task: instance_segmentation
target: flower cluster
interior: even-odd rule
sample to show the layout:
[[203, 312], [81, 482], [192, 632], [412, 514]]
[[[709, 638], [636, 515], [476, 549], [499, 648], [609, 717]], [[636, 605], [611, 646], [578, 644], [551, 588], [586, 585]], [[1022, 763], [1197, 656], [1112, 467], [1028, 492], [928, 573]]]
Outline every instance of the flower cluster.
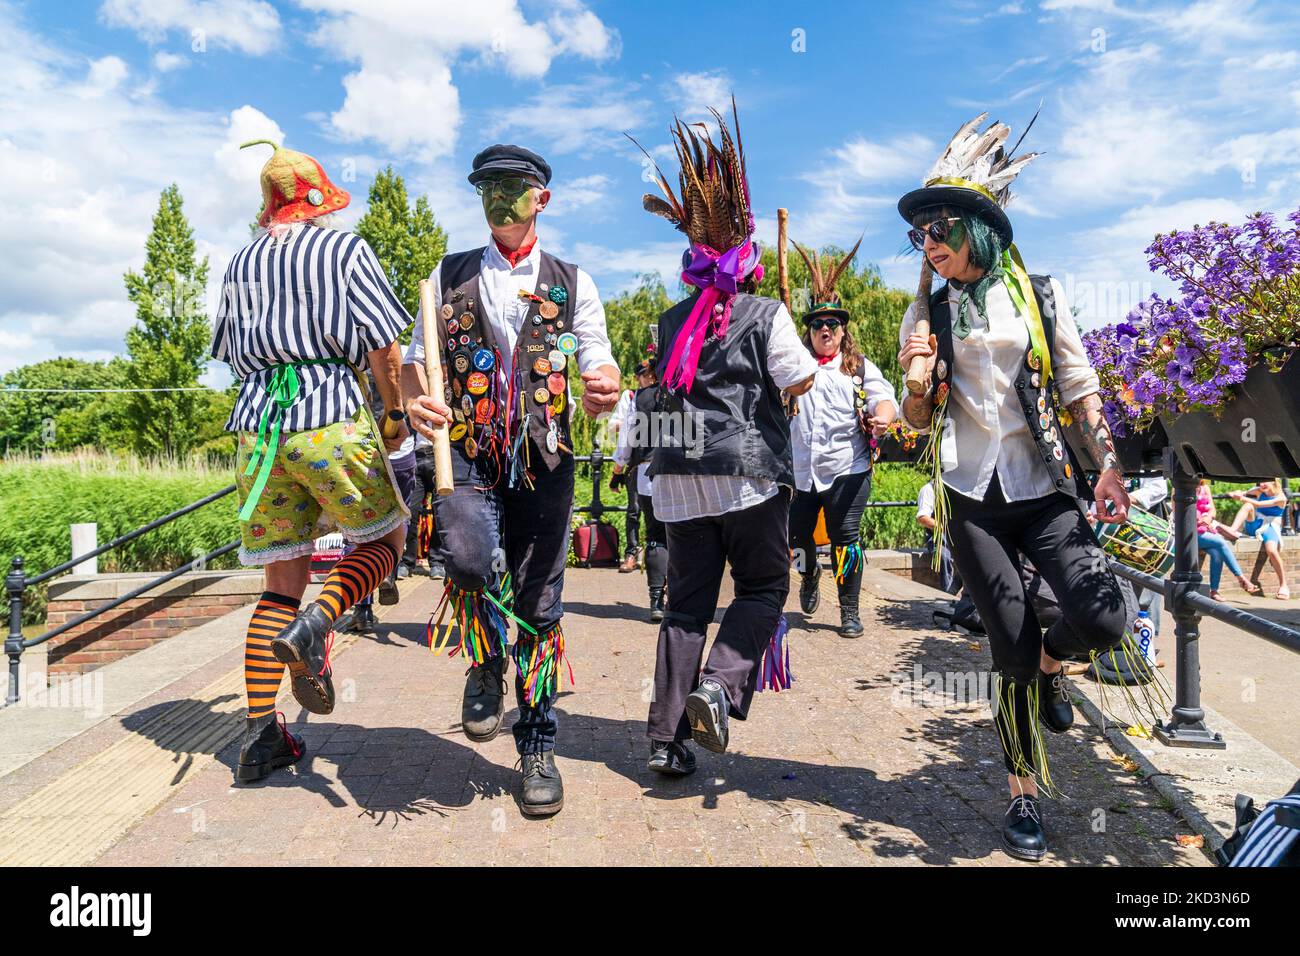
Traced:
[[1298, 209], [1280, 226], [1271, 214], [1257, 213], [1239, 227], [1215, 222], [1186, 231], [1157, 236], [1146, 251], [1151, 269], [1171, 279], [1178, 287], [1178, 298], [1151, 297], [1134, 308], [1122, 323], [1097, 329], [1083, 338], [1088, 355], [1100, 378], [1106, 416], [1118, 435], [1146, 427], [1157, 415], [1219, 409], [1230, 396], [1230, 387], [1243, 380], [1249, 367], [1264, 359], [1276, 371], [1300, 344], [1300, 213]]

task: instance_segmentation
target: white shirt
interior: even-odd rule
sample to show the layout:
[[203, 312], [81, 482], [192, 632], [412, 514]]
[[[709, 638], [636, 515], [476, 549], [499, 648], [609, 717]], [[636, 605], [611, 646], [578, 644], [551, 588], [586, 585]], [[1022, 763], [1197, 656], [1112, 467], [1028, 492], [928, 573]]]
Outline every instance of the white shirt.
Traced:
[[1137, 486], [1130, 494], [1131, 501], [1146, 510], [1151, 511], [1168, 497], [1168, 489], [1165, 479], [1160, 476], [1148, 476], [1140, 480]]
[[[635, 393], [631, 390], [625, 390], [612, 414], [610, 425], [616, 432], [616, 445], [614, 453], [614, 463], [625, 469], [631, 458], [633, 450], [630, 440], [635, 434], [644, 441], [644, 434], [639, 435], [635, 425], [636, 408], [635, 401]], [[637, 494], [643, 496], [653, 496], [653, 480], [648, 473], [649, 462], [643, 462], [637, 467], [634, 478]]]
[[[823, 365], [819, 365], [812, 389], [798, 397], [799, 413], [790, 420], [795, 486], [800, 491], [824, 491], [840, 476], [865, 472], [871, 467], [871, 450], [868, 437], [859, 426], [855, 400], [856, 385], [851, 377], [842, 373], [842, 353]], [[892, 387], [874, 364], [864, 358], [857, 376], [863, 381], [860, 387], [867, 392], [866, 409], [868, 415], [874, 415], [880, 401], [897, 402]]]
[[[503, 386], [508, 375], [517, 337], [528, 312], [529, 302], [519, 296], [520, 290], [535, 295], [540, 265], [541, 241], [537, 241], [526, 257], [512, 268], [490, 235], [482, 257], [479, 286], [479, 312], [491, 325], [493, 336], [504, 358], [497, 373]], [[603, 365], [617, 366], [607, 334], [604, 310], [595, 283], [585, 271], [577, 269], [577, 289], [568, 291], [573, 304], [569, 328], [579, 340], [577, 356], [579, 371], [584, 373]], [[404, 358], [404, 364], [424, 364], [423, 317], [417, 313], [412, 339]], [[441, 262], [429, 276], [434, 292], [435, 312], [441, 308]]]
[[[948, 424], [940, 446], [944, 483], [957, 493], [982, 501], [996, 468], [1006, 501], [1020, 501], [1043, 497], [1055, 491], [1055, 483], [1041, 457], [1013, 385], [1025, 360], [1030, 341], [1024, 318], [1018, 314], [1003, 282], [996, 282], [987, 291], [988, 328], [974, 313], [974, 303], [968, 303], [973, 329], [964, 340], [953, 335], [953, 357], [948, 404]], [[1061, 283], [1051, 279], [1058, 317], [1052, 354], [1053, 375], [1065, 406], [1099, 390], [1099, 380], [1088, 362]], [[915, 303], [909, 307], [900, 327], [900, 345], [913, 332]], [[949, 305], [955, 325], [959, 292], [949, 288]]]
[[[653, 499], [656, 515], [662, 522], [674, 522], [709, 516], [716, 516], [755, 506], [778, 494], [778, 485], [774, 480], [736, 476], [694, 475], [660, 475], [655, 478]], [[800, 339], [788, 310], [781, 303], [774, 314], [767, 349], [767, 372], [777, 388], [782, 389], [801, 383], [816, 373], [819, 366]]]
[[919, 490], [917, 494], [917, 506], [916, 517], [934, 517], [935, 504], [933, 484], [927, 481]]

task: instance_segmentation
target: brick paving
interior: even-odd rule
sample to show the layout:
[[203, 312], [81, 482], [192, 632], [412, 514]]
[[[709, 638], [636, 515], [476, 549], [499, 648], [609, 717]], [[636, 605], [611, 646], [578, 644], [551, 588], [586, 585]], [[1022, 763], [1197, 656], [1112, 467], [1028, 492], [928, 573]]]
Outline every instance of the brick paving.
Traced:
[[[732, 724], [732, 751], [722, 757], [699, 751], [700, 768], [693, 777], [667, 781], [647, 771], [644, 726], [657, 630], [644, 618], [644, 577], [605, 571], [569, 571], [566, 590], [566, 638], [577, 682], [562, 693], [557, 761], [566, 783], [566, 809], [540, 822], [518, 812], [514, 744], [508, 732], [484, 746], [468, 742], [458, 730], [463, 668], [455, 658], [435, 657], [422, 644], [424, 621], [440, 585], [422, 581], [388, 612], [376, 638], [359, 640], [335, 658], [339, 705], [326, 719], [287, 712], [310, 751], [302, 763], [252, 787], [232, 786], [233, 743], [98, 859], [118, 865], [281, 863], [328, 864], [533, 864], [1006, 865], [998, 830], [1005, 805], [1005, 780], [985, 705], [954, 705], [952, 683], [917, 702], [909, 698], [914, 676], [980, 674], [987, 668], [988, 650], [965, 636], [938, 631], [929, 624], [934, 604], [911, 582], [869, 569], [863, 602], [866, 636], [850, 642], [836, 636], [833, 598], [806, 621], [793, 594], [788, 610], [795, 684], [791, 692], [759, 694], [748, 722]], [[1122, 766], [1104, 740], [1080, 718], [1072, 733], [1048, 741], [1061, 798], [1044, 802], [1052, 864], [1207, 865], [1201, 852], [1180, 847], [1174, 836], [1192, 832], [1163, 807], [1153, 789]]]

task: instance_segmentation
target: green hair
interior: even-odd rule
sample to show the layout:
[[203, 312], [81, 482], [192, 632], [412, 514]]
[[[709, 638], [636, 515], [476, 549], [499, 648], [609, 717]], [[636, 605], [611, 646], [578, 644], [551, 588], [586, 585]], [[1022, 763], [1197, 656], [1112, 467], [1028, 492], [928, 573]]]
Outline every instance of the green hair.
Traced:
[[978, 314], [984, 318], [987, 325], [986, 298], [989, 287], [1002, 279], [1004, 246], [1000, 235], [985, 218], [972, 211], [948, 206], [933, 206], [919, 210], [912, 221], [915, 226], [948, 217], [960, 217], [970, 249], [970, 262], [984, 272], [975, 283], [962, 287], [958, 310], [958, 326], [969, 330], [968, 301], [973, 301]]

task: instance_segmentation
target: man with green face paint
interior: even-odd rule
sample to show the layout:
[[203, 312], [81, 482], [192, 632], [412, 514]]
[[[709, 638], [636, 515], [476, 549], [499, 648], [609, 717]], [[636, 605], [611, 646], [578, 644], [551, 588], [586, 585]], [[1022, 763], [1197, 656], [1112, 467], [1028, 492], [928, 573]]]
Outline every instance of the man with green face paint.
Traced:
[[[432, 439], [432, 428], [445, 423], [452, 446], [453, 494], [435, 498], [435, 518], [445, 556], [447, 585], [428, 632], [435, 648], [457, 632], [460, 652], [468, 663], [461, 722], [467, 738], [480, 743], [495, 738], [503, 723], [508, 649], [514, 656], [519, 716], [513, 728], [522, 774], [521, 811], [533, 817], [560, 811], [564, 789], [553, 757], [557, 728], [554, 705], [564, 664], [561, 597], [572, 515], [574, 470], [568, 366], [575, 363], [583, 381], [582, 408], [593, 417], [613, 410], [619, 398], [619, 373], [611, 351], [598, 291], [587, 273], [540, 250], [536, 221], [549, 202], [551, 167], [538, 154], [518, 146], [496, 144], [477, 154], [469, 180], [480, 195], [491, 238], [486, 246], [446, 256], [430, 277], [447, 386], [444, 395], [430, 395], [425, 381], [423, 323], [417, 320], [403, 370], [403, 390], [415, 430]], [[513, 650], [506, 645], [512, 621], [517, 634]]]

